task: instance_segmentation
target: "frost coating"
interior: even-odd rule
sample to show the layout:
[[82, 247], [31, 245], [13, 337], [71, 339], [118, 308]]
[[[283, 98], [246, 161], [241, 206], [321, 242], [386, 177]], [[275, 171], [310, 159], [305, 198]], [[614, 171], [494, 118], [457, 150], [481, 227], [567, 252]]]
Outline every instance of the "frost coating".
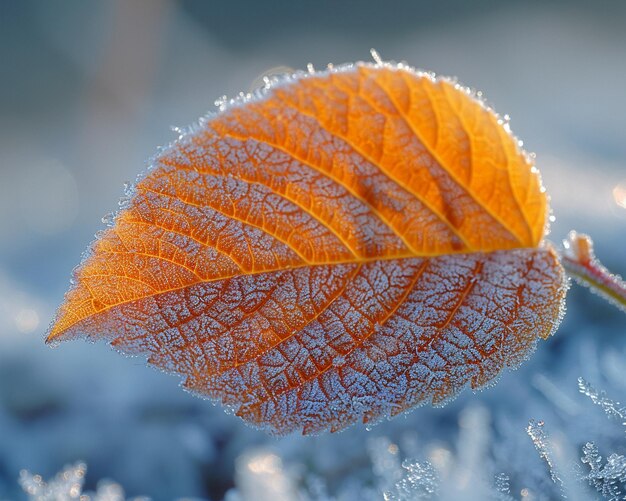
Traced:
[[493, 381], [504, 367], [516, 367], [534, 347], [537, 337], [547, 338], [560, 320], [564, 290], [563, 272], [552, 249], [540, 246], [548, 207], [536, 170], [502, 120], [467, 89], [451, 80], [379, 61], [284, 79], [257, 93], [219, 102], [220, 113], [202, 120], [154, 158], [150, 169], [127, 194], [119, 210], [76, 273], [76, 285], [69, 292], [49, 335], [49, 341], [80, 336], [109, 339], [122, 352], [147, 355], [150, 363], [183, 377], [186, 389], [221, 402], [250, 423], [276, 432], [338, 430], [356, 421], [371, 422], [403, 412], [420, 403], [443, 404], [468, 385], [477, 389]]
[[[199, 204], [237, 221], [235, 230], [246, 242], [227, 244], [226, 253], [255, 241], [254, 228], [288, 246], [306, 245], [325, 251], [324, 262], [340, 260], [351, 253], [358, 258], [386, 255], [438, 255], [443, 253], [537, 246], [545, 232], [547, 201], [536, 169], [494, 111], [470, 90], [449, 79], [413, 69], [405, 65], [357, 63], [310, 75], [304, 72], [274, 81], [264, 90], [232, 100], [220, 107], [220, 114], [205, 117], [152, 159], [149, 170], [139, 177], [134, 187], [128, 188], [115, 219], [116, 225], [99, 236], [107, 245], [94, 244], [75, 276], [77, 282], [90, 281], [85, 269], [91, 266], [98, 279], [117, 270], [123, 294], [106, 285], [105, 297], [90, 298], [87, 291], [74, 287], [66, 300], [81, 304], [74, 312], [61, 309], [49, 336], [53, 339], [79, 319], [111, 305], [148, 295], [151, 289], [171, 289], [202, 279], [180, 271], [181, 258], [189, 241], [215, 247], [211, 240], [193, 238], [200, 229], [186, 209]], [[169, 241], [158, 252], [158, 262], [147, 259], [163, 271], [158, 278], [179, 277], [172, 282], [139, 276], [139, 282], [126, 280], [133, 267], [145, 268], [145, 260], [129, 260], [125, 252], [156, 254], [153, 248], [144, 249], [146, 239], [162, 238], [145, 230], [145, 224], [161, 226]], [[269, 212], [263, 198], [269, 189], [284, 212]], [[281, 216], [294, 211], [293, 228], [283, 228], [283, 217], [265, 222], [272, 213]], [[256, 207], [231, 203], [249, 196], [258, 198]], [[262, 260], [256, 271], [269, 270], [268, 260]], [[100, 266], [98, 258], [101, 250], [110, 253]], [[217, 238], [224, 231], [220, 225], [210, 234]], [[311, 262], [310, 250], [298, 257]], [[317, 243], [310, 240], [313, 235], [326, 240]], [[335, 246], [319, 247], [336, 238]], [[124, 237], [131, 238], [129, 252]]]
[[[185, 388], [224, 403], [248, 422], [280, 434], [299, 429], [306, 433], [340, 429], [358, 420], [371, 421], [393, 416], [419, 403], [443, 404], [467, 385], [477, 389], [489, 383], [505, 366], [516, 367], [527, 357], [539, 337], [547, 338], [557, 326], [560, 305], [552, 300], [563, 295], [563, 274], [551, 250], [526, 250], [394, 260], [355, 264], [303, 267], [270, 274], [244, 275], [225, 281], [212, 282], [154, 296], [147, 302], [127, 304], [81, 322], [80, 331], [94, 337], [105, 335], [123, 352], [149, 355], [149, 363], [185, 377]], [[345, 364], [334, 363], [339, 356]]]

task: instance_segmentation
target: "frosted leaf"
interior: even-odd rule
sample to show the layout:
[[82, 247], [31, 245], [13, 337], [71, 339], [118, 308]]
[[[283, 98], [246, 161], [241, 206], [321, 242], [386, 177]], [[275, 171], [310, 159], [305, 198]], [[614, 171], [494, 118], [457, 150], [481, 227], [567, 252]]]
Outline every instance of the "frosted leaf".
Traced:
[[206, 117], [155, 156], [147, 173], [126, 191], [112, 225], [101, 232], [76, 274], [76, 281], [50, 330], [48, 341], [85, 337], [110, 341], [120, 352], [146, 356], [149, 363], [182, 377], [185, 390], [220, 402], [250, 424], [274, 433], [338, 431], [356, 422], [372, 424], [424, 403], [444, 405], [466, 387], [483, 388], [505, 369], [518, 367], [558, 325], [567, 284], [556, 251], [544, 240], [548, 203], [537, 171], [505, 123], [476, 94], [453, 79], [438, 77], [401, 65], [386, 63], [373, 51], [374, 64], [358, 63], [311, 74], [269, 75], [250, 92], [216, 102], [220, 112]]

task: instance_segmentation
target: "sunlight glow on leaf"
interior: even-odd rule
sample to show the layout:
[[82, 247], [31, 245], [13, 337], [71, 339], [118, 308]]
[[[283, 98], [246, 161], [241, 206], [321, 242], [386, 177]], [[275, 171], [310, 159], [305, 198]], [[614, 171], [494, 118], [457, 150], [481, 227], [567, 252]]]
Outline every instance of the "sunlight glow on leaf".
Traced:
[[128, 194], [111, 227], [103, 231], [75, 275], [75, 285], [68, 293], [48, 336], [50, 343], [81, 336], [107, 340], [121, 352], [147, 355], [149, 363], [182, 377], [185, 389], [218, 401], [249, 423], [275, 433], [337, 431], [359, 420], [366, 423], [397, 415], [421, 403], [444, 404], [467, 386], [477, 389], [493, 382], [504, 367], [516, 368], [534, 348], [538, 339], [551, 336], [562, 316], [566, 282], [556, 251], [544, 241], [549, 210], [538, 171], [504, 121], [469, 89], [454, 81], [399, 65], [377, 62], [271, 79], [252, 94], [218, 101], [219, 113], [203, 119], [155, 157], [152, 167]]

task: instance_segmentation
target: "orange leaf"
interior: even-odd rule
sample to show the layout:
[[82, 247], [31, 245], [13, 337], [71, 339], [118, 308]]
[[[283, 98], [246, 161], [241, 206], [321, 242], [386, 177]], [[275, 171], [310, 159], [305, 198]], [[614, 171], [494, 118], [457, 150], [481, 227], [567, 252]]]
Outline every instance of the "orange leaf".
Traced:
[[206, 119], [157, 156], [112, 227], [103, 232], [75, 274], [76, 284], [68, 293], [48, 336], [49, 342], [81, 336], [108, 340], [122, 352], [147, 355], [151, 364], [184, 377], [184, 388], [226, 404], [249, 423], [277, 432], [337, 430], [358, 420], [369, 421], [394, 415], [422, 402], [443, 403], [468, 384], [475, 389], [491, 381], [505, 367], [516, 367], [533, 348], [538, 337], [547, 338], [559, 323], [565, 291], [565, 276], [554, 249], [542, 241], [548, 209], [537, 171], [500, 118], [466, 89], [451, 81], [402, 66], [361, 63], [322, 73], [294, 75], [253, 96], [225, 105], [219, 114]]

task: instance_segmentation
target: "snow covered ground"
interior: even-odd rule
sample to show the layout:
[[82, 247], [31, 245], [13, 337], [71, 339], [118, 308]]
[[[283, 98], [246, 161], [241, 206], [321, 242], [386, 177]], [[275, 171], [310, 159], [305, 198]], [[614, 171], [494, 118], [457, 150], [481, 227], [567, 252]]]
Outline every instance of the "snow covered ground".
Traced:
[[[475, 395], [468, 391], [445, 408], [424, 407], [369, 429], [357, 425], [338, 435], [270, 437], [245, 426], [239, 419], [178, 389], [177, 380], [146, 367], [141, 360], [122, 358], [103, 344], [70, 343], [53, 350], [43, 345], [43, 334], [67, 287], [71, 270], [101, 224], [100, 218], [115, 209], [125, 181], [133, 180], [157, 147], [175, 138], [169, 127], [187, 125], [212, 108], [214, 99], [248, 90], [264, 71], [281, 66], [299, 68], [366, 59], [373, 45], [384, 57], [452, 76], [481, 91], [500, 114], [510, 114], [512, 129], [535, 154], [556, 215], [550, 238], [557, 243], [573, 228], [593, 235], [598, 255], [609, 268], [626, 276], [626, 8], [622, 2], [574, 3], [476, 2], [472, 10], [457, 1], [442, 9], [407, 1], [382, 14], [368, 4], [348, 3], [333, 19], [333, 2], [318, 4], [328, 15], [251, 1], [239, 10], [157, 0], [150, 2], [4, 2], [0, 7], [0, 220], [0, 499], [23, 499], [17, 477], [24, 468], [49, 478], [68, 464], [84, 461], [88, 466], [85, 488], [95, 490], [97, 480], [110, 477], [122, 485], [129, 496], [146, 495], [158, 500], [191, 497], [234, 500], [297, 498], [380, 499], [385, 491], [392, 499], [429, 494], [432, 487], [442, 499], [555, 499], [564, 494], [575, 499], [591, 499], [605, 476], [614, 475], [624, 497], [625, 464], [614, 457], [614, 472], [594, 470], [580, 460], [586, 442], [594, 442], [601, 455], [626, 454], [626, 434], [618, 413], [612, 418], [579, 389], [579, 376], [615, 400], [626, 400], [626, 315], [576, 286], [569, 292], [567, 316], [558, 332], [520, 370], [504, 374], [496, 386]], [[595, 483], [577, 477], [595, 471]], [[552, 464], [557, 482], [552, 481], [546, 459]]]

